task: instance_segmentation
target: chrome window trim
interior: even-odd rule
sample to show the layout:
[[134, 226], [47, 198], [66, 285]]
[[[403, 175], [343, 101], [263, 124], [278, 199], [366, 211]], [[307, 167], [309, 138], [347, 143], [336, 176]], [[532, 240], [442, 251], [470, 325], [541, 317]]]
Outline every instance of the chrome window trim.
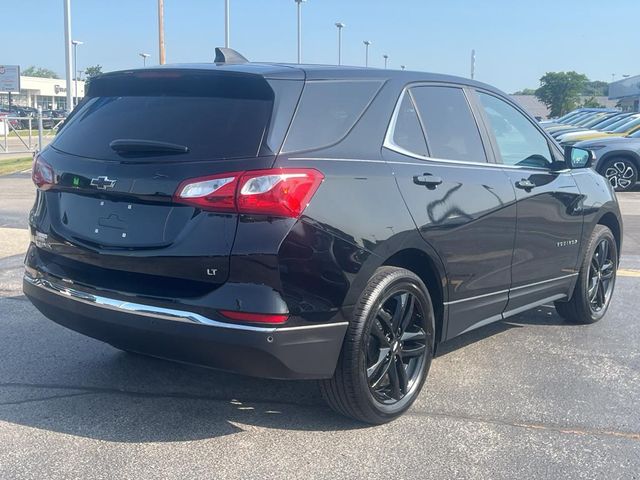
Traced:
[[[393, 137], [401, 104], [410, 88], [422, 86], [445, 86], [440, 84], [418, 83], [414, 83], [404, 87], [397, 101], [389, 124], [386, 131], [384, 140], [383, 147], [402, 155], [424, 161], [431, 162], [447, 163], [470, 166], [476, 166], [497, 168], [515, 170], [530, 170], [554, 173], [564, 173], [571, 170], [569, 168], [557, 171], [547, 168], [512, 165], [508, 165], [501, 163], [494, 163], [487, 160], [483, 162], [471, 162], [467, 161], [446, 159], [435, 157], [421, 155], [407, 150], [393, 142]], [[393, 162], [391, 161], [386, 163], [411, 164], [407, 162]], [[466, 93], [461, 85], [460, 87], [463, 91], [466, 98]], [[477, 118], [475, 120], [477, 125]]]
[[24, 280], [34, 286], [53, 294], [96, 307], [130, 314], [196, 325], [204, 325], [218, 328], [265, 333], [274, 333], [288, 331], [301, 330], [348, 325], [348, 322], [340, 322], [316, 325], [310, 325], [291, 327], [262, 327], [238, 324], [234, 324], [218, 321], [193, 312], [166, 308], [126, 301], [91, 294], [56, 283], [40, 277], [35, 278], [25, 273]]

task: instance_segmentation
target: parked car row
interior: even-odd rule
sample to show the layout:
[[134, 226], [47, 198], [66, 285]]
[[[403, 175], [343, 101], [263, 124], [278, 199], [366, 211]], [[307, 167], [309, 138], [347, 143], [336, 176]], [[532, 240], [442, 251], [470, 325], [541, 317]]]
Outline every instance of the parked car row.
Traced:
[[543, 127], [563, 146], [575, 146], [596, 152], [596, 161], [593, 166], [598, 172], [607, 178], [616, 191], [626, 191], [634, 188], [638, 180], [640, 165], [640, 113], [620, 112], [616, 110], [604, 109], [578, 109], [558, 119], [551, 121], [542, 122]]
[[[6, 107], [0, 108], [0, 116], [18, 117], [10, 120], [11, 127], [16, 130], [32, 128], [37, 129], [37, 108], [12, 105]], [[54, 128], [57, 125], [66, 117], [66, 110], [50, 110], [42, 110], [43, 122], [43, 128], [48, 129]]]

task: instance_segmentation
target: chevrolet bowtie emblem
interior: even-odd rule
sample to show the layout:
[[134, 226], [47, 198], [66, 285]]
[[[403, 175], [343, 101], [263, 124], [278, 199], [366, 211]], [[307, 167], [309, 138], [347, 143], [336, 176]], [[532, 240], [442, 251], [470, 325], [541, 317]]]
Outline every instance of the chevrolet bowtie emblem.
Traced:
[[98, 189], [106, 190], [106, 189], [115, 187], [117, 180], [110, 179], [106, 176], [101, 176], [96, 178], [92, 178], [90, 184], [91, 186], [95, 186]]

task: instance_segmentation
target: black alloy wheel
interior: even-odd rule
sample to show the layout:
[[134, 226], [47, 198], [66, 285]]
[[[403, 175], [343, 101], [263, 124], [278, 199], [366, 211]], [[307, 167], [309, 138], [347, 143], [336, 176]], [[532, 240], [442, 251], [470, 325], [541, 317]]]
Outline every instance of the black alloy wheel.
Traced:
[[595, 250], [592, 256], [589, 270], [588, 293], [588, 297], [591, 310], [595, 313], [599, 313], [608, 305], [613, 288], [616, 268], [612, 254], [612, 250], [609, 239], [605, 238], [600, 241]]
[[383, 301], [370, 325], [367, 352], [366, 372], [370, 390], [376, 400], [383, 404], [392, 405], [400, 401], [411, 391], [421, 373], [427, 351], [427, 335], [424, 328], [424, 313], [419, 301], [414, 294], [409, 291], [400, 290], [391, 294]]
[[435, 316], [430, 294], [422, 280], [413, 272], [399, 267], [385, 266], [377, 269], [353, 308], [352, 318], [346, 333], [340, 357], [333, 378], [319, 382], [321, 391], [329, 406], [339, 413], [370, 424], [381, 424], [393, 420], [409, 409], [417, 397], [424, 383], [432, 360], [435, 332]]
[[569, 300], [555, 302], [557, 312], [566, 320], [571, 323], [582, 324], [588, 324], [597, 322], [603, 317], [609, 307], [614, 290], [618, 265], [618, 244], [610, 229], [604, 225], [595, 225], [595, 227], [587, 245], [585, 255], [582, 261], [572, 296]]

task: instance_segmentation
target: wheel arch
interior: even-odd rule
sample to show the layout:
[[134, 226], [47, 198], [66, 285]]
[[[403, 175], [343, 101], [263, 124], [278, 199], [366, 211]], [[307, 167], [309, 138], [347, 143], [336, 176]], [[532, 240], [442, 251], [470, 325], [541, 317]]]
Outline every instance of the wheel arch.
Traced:
[[616, 150], [607, 153], [597, 162], [596, 171], [601, 174], [603, 174], [603, 169], [605, 164], [609, 161], [616, 158], [623, 158], [630, 159], [634, 164], [636, 168], [640, 171], [640, 155], [634, 151], [628, 150]]
[[610, 212], [605, 212], [599, 219], [596, 224], [603, 225], [609, 228], [613, 234], [618, 252], [618, 261], [620, 257], [622, 238], [622, 227], [618, 219], [614, 213]]
[[434, 259], [427, 253], [420, 249], [411, 247], [400, 250], [389, 257], [381, 264], [385, 266], [392, 266], [404, 268], [416, 274], [423, 282], [427, 288], [432, 300], [434, 311], [436, 345], [444, 339], [444, 334], [446, 330], [445, 321], [446, 315], [444, 303], [446, 300], [446, 277], [442, 268], [439, 264], [439, 261]]

